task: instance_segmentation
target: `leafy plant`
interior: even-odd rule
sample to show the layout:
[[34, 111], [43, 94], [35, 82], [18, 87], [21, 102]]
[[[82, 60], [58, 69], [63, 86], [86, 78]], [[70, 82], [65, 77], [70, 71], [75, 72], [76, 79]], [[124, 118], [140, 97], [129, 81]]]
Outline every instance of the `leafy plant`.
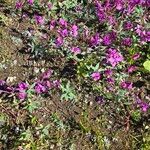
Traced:
[[77, 98], [75, 94], [75, 90], [71, 87], [70, 81], [66, 82], [68, 83], [62, 82], [61, 89], [62, 93], [61, 98], [61, 100], [65, 99], [63, 100], [78, 100], [75, 98]]

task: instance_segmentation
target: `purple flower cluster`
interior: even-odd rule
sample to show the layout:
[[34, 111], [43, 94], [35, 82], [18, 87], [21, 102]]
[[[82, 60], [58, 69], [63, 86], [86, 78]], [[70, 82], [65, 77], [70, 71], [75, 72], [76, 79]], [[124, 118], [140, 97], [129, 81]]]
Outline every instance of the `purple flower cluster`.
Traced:
[[123, 61], [123, 57], [117, 50], [113, 48], [109, 48], [107, 52], [106, 58], [108, 63], [109, 63], [113, 66], [111, 67], [114, 67], [118, 64]]
[[111, 45], [113, 41], [115, 41], [117, 37], [116, 33], [113, 31], [111, 32], [110, 32], [105, 35], [104, 34], [103, 40], [103, 44], [106, 46]]
[[101, 76], [99, 72], [94, 72], [91, 74], [91, 78], [92, 77], [94, 81], [96, 81], [100, 80]]
[[150, 105], [147, 103], [142, 101], [141, 99], [137, 98], [136, 97], [136, 102], [138, 107], [140, 107], [141, 111], [146, 112], [147, 112], [150, 107]]
[[124, 81], [122, 83], [121, 81], [121, 86], [124, 90], [125, 89], [131, 90], [132, 88], [133, 83], [131, 82]]

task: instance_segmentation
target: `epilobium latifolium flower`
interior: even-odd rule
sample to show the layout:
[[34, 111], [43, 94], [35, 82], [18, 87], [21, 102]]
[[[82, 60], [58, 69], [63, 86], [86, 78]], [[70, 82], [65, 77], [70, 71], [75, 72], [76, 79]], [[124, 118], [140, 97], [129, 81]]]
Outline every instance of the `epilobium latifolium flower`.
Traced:
[[18, 84], [18, 88], [16, 88], [20, 91], [25, 90], [27, 90], [28, 86], [28, 84], [24, 82], [22, 82]]
[[96, 46], [100, 43], [101, 40], [98, 33], [97, 33], [91, 37], [89, 42], [90, 46], [93, 46], [91, 47]]
[[66, 29], [59, 29], [58, 32], [62, 37], [64, 37], [68, 36], [68, 30]]
[[52, 87], [52, 83], [48, 80], [45, 81], [44, 80], [42, 84], [46, 87], [48, 88], [46, 89], [51, 89]]
[[51, 20], [50, 23], [49, 28], [50, 30], [54, 29], [54, 28], [56, 25], [56, 21], [55, 20]]
[[103, 96], [96, 96], [95, 101], [99, 104], [103, 104], [104, 103], [104, 99]]
[[67, 27], [67, 21], [61, 18], [59, 20], [59, 24], [65, 27]]
[[129, 30], [133, 28], [133, 26], [132, 22], [128, 21], [124, 23], [123, 26], [125, 30]]
[[51, 10], [53, 6], [52, 3], [48, 3], [47, 6], [49, 10]]
[[60, 86], [60, 81], [58, 80], [54, 80], [53, 82], [53, 86], [57, 88], [61, 87]]
[[63, 38], [60, 36], [58, 36], [55, 41], [56, 46], [59, 47], [63, 45]]
[[94, 72], [91, 74], [91, 78], [92, 77], [94, 81], [98, 81], [101, 77], [100, 73], [98, 72]]
[[36, 93], [39, 94], [44, 93], [46, 90], [45, 85], [44, 87], [41, 83], [37, 83], [34, 88]]
[[122, 44], [126, 46], [131, 46], [132, 44], [132, 39], [130, 38], [125, 38], [122, 40]]
[[101, 4], [100, 2], [96, 1], [95, 6], [96, 14], [97, 16], [99, 21], [102, 22], [106, 19], [106, 15], [104, 11], [104, 9]]
[[74, 24], [71, 28], [70, 34], [74, 37], [77, 37], [78, 33], [78, 27], [75, 25]]
[[136, 59], [140, 58], [140, 53], [137, 53], [133, 55], [132, 58], [134, 60], [138, 60]]
[[0, 80], [0, 86], [4, 86], [6, 83], [6, 81], [2, 80]]
[[53, 72], [54, 71], [50, 69], [46, 71], [42, 74], [42, 79], [46, 79], [50, 78]]
[[34, 17], [37, 24], [42, 25], [44, 24], [44, 17], [39, 15], [35, 15]]
[[107, 62], [109, 63], [114, 67], [119, 63], [123, 61], [123, 56], [116, 50], [117, 49], [109, 48], [107, 53], [106, 56]]
[[71, 50], [72, 53], [76, 54], [80, 54], [81, 53], [81, 49], [78, 47], [72, 47]]
[[144, 102], [140, 99], [137, 97], [136, 100], [137, 105], [141, 108], [141, 111], [146, 112], [147, 112], [150, 107], [150, 105], [148, 103]]
[[106, 46], [111, 45], [109, 44], [113, 44], [112, 43], [116, 38], [116, 33], [112, 31], [113, 32], [110, 32], [105, 35], [104, 34], [103, 40], [103, 44]]
[[22, 8], [23, 4], [21, 1], [17, 1], [15, 5], [15, 8], [18, 9]]
[[105, 75], [107, 76], [111, 76], [113, 72], [112, 71], [111, 69], [106, 69], [104, 72]]
[[28, 95], [24, 92], [19, 92], [17, 95], [17, 96], [20, 100], [24, 100], [27, 96]]
[[109, 77], [105, 80], [109, 83], [112, 84], [115, 82], [113, 78]]
[[144, 102], [140, 104], [141, 109], [143, 112], [147, 112], [150, 106], [150, 105]]
[[117, 0], [115, 1], [116, 3], [116, 9], [120, 11], [121, 10], [123, 9], [124, 5], [123, 1], [121, 0]]
[[130, 73], [134, 72], [137, 68], [136, 66], [129, 66], [127, 69], [128, 73]]
[[121, 87], [125, 89], [129, 89], [128, 90], [132, 89], [132, 84], [134, 83], [130, 82], [125, 81], [121, 82]]
[[31, 5], [33, 5], [34, 0], [27, 0], [27, 2]]

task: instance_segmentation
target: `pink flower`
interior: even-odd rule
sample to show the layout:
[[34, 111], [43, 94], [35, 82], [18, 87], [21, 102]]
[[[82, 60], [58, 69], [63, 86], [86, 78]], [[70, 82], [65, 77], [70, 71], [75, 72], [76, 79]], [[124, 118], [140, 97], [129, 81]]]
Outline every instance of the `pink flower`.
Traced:
[[106, 79], [107, 82], [111, 84], [115, 84], [113, 83], [115, 82], [113, 78], [110, 77]]
[[133, 24], [129, 21], [128, 21], [124, 23], [123, 26], [125, 30], [129, 30], [133, 28]]
[[41, 83], [37, 83], [34, 88], [36, 93], [39, 94], [40, 94], [46, 91], [45, 85], [44, 87]]
[[46, 79], [50, 78], [53, 72], [50, 68], [49, 70], [45, 71], [42, 75], [43, 80], [44, 79]]
[[50, 23], [49, 28], [50, 30], [54, 29], [55, 25], [56, 25], [56, 21], [55, 20], [51, 20]]
[[60, 36], [58, 36], [55, 41], [56, 46], [59, 47], [63, 45], [63, 38]]
[[58, 80], [54, 80], [53, 82], [53, 86], [57, 88], [61, 87], [60, 86], [60, 81]]
[[129, 89], [128, 90], [132, 89], [132, 84], [134, 83], [130, 82], [125, 81], [121, 82], [121, 87], [125, 89]]
[[61, 18], [59, 20], [59, 24], [65, 27], [67, 27], [67, 21]]
[[112, 71], [111, 69], [106, 69], [104, 72], [105, 75], [107, 76], [111, 76], [113, 72]]
[[136, 59], [140, 58], [140, 53], [137, 53], [132, 56], [133, 60], [138, 60]]
[[98, 81], [101, 77], [100, 73], [98, 72], [94, 72], [91, 74], [91, 78], [92, 77], [94, 81]]
[[122, 40], [122, 44], [126, 46], [131, 46], [132, 44], [132, 39], [130, 38], [125, 38]]
[[27, 0], [27, 2], [31, 5], [33, 5], [34, 0]]
[[39, 15], [35, 15], [35, 19], [36, 23], [40, 25], [44, 24], [44, 17]]
[[23, 4], [21, 1], [17, 1], [15, 5], [15, 8], [18, 9], [22, 8]]
[[50, 10], [51, 10], [53, 6], [52, 3], [48, 3], [47, 6], [49, 9]]
[[71, 48], [71, 52], [73, 52], [75, 54], [80, 54], [81, 53], [81, 49], [77, 47], [73, 47]]
[[98, 33], [95, 34], [95, 35], [91, 37], [89, 43], [91, 44], [89, 45], [93, 47], [94, 46], [100, 45], [99, 44], [101, 40], [100, 37]]
[[20, 100], [24, 100], [27, 96], [28, 95], [24, 92], [19, 92], [17, 96]]
[[64, 37], [68, 36], [68, 30], [66, 29], [62, 29], [58, 30], [58, 33], [63, 37]]
[[73, 37], [77, 37], [78, 33], [78, 27], [75, 25], [74, 24], [71, 28], [71, 34]]
[[135, 66], [129, 66], [127, 70], [128, 70], [128, 73], [131, 73], [137, 69], [137, 67]]
[[150, 106], [148, 104], [143, 102], [144, 103], [140, 104], [141, 109], [143, 112], [147, 112], [147, 110], [148, 110]]
[[16, 88], [20, 91], [23, 90], [27, 90], [28, 86], [27, 83], [23, 82], [22, 82], [18, 84], [18, 88]]
[[118, 63], [123, 61], [123, 57], [116, 49], [110, 48], [108, 49], [110, 50], [108, 50], [106, 58], [108, 63], [110, 63], [114, 68]]

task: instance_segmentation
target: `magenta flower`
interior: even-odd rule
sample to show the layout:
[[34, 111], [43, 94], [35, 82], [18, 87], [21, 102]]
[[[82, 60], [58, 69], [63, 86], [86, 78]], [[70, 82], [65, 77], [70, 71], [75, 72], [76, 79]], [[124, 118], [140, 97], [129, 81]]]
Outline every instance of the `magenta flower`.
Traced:
[[20, 100], [24, 100], [27, 96], [28, 95], [24, 92], [19, 92], [17, 95], [17, 96]]
[[39, 15], [35, 15], [35, 20], [37, 24], [42, 25], [44, 24], [44, 17]]
[[15, 5], [15, 8], [18, 9], [22, 8], [23, 4], [21, 1], [17, 1]]
[[130, 38], [125, 38], [122, 40], [122, 44], [126, 46], [131, 46], [132, 44], [132, 39]]
[[52, 3], [48, 3], [47, 6], [49, 10], [51, 10], [53, 6]]
[[59, 47], [63, 45], [63, 38], [60, 36], [58, 36], [55, 41], [56, 46]]
[[81, 53], [81, 49], [78, 47], [72, 47], [71, 50], [72, 53], [76, 54], [80, 54]]
[[113, 72], [112, 71], [111, 69], [106, 69], [104, 72], [105, 75], [107, 76], [111, 76]]
[[106, 46], [111, 45], [109, 44], [113, 44], [112, 43], [116, 38], [117, 36], [115, 32], [113, 31], [111, 32], [110, 32], [105, 35], [104, 34], [103, 40], [103, 44]]
[[110, 35], [111, 34], [106, 34], [103, 38], [103, 44], [106, 46], [110, 45], [112, 42]]
[[108, 63], [109, 63], [114, 67], [119, 63], [123, 61], [123, 57], [116, 49], [110, 48], [108, 49], [110, 50], [108, 50], [106, 58]]
[[71, 34], [73, 37], [77, 37], [78, 33], [78, 27], [75, 25], [74, 24], [71, 28]]
[[2, 80], [0, 80], [0, 86], [4, 86], [6, 83], [6, 81]]
[[134, 71], [138, 68], [135, 66], [129, 66], [127, 70], [128, 72], [129, 73], [135, 72]]
[[140, 58], [140, 53], [137, 53], [133, 55], [132, 58], [134, 60], [138, 60], [136, 59]]
[[61, 18], [59, 20], [59, 24], [65, 27], [67, 27], [67, 21]]
[[24, 82], [22, 82], [18, 84], [18, 88], [16, 88], [20, 91], [25, 90], [27, 90], [28, 86], [28, 84]]
[[42, 75], [42, 79], [46, 79], [50, 78], [53, 72], [50, 68], [49, 70], [45, 71]]
[[48, 89], [51, 88], [52, 88], [52, 83], [48, 80], [44, 81], [43, 83]]
[[57, 88], [61, 87], [60, 86], [60, 81], [58, 80], [54, 80], [53, 82], [53, 86]]
[[125, 30], [129, 30], [133, 28], [133, 24], [129, 21], [128, 21], [124, 23], [123, 26]]
[[64, 37], [68, 36], [68, 30], [66, 29], [59, 29], [58, 32], [62, 37]]
[[35, 0], [27, 0], [27, 2], [31, 5], [33, 5], [34, 1]]
[[143, 102], [143, 103], [140, 104], [141, 109], [143, 112], [147, 112], [150, 106], [149, 104]]
[[56, 21], [55, 20], [51, 20], [50, 22], [49, 29], [52, 30], [53, 30], [56, 25]]
[[109, 77], [105, 80], [109, 83], [111, 84], [115, 84], [113, 83], [115, 82], [113, 78]]
[[46, 90], [45, 85], [44, 87], [41, 83], [37, 83], [34, 88], [36, 93], [39, 94], [44, 93], [42, 92], [46, 92]]
[[130, 82], [125, 81], [121, 82], [121, 87], [124, 89], [128, 89], [128, 90], [132, 89], [132, 87], [133, 83], [131, 82]]
[[91, 78], [92, 77], [94, 81], [98, 81], [101, 77], [100, 73], [98, 72], [94, 72], [91, 74]]
[[95, 46], [97, 46], [100, 42], [101, 40], [98, 33], [95, 34], [95, 35], [91, 37], [89, 42], [92, 47]]
[[144, 102], [140, 99], [137, 97], [136, 100], [137, 105], [141, 108], [141, 111], [146, 112], [147, 112], [150, 107], [150, 105], [148, 103]]
[[103, 96], [96, 96], [95, 101], [99, 104], [103, 104], [104, 103], [104, 99]]

